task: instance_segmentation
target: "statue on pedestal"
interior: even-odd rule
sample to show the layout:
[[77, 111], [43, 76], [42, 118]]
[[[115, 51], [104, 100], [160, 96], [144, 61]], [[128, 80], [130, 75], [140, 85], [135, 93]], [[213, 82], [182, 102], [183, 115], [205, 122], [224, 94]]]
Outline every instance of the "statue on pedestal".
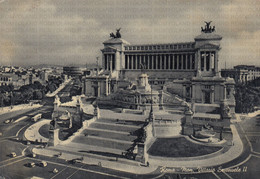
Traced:
[[54, 119], [50, 122], [50, 130], [55, 130], [57, 127], [56, 118], [52, 118]]
[[201, 28], [201, 31], [205, 33], [211, 33], [215, 31], [215, 26], [211, 27], [210, 25], [212, 21], [207, 22], [205, 21], [206, 24], [204, 30], [202, 26]]
[[112, 31], [110, 34], [110, 37], [113, 38], [121, 38], [121, 36], [120, 32], [121, 28], [115, 30], [117, 31], [115, 35]]

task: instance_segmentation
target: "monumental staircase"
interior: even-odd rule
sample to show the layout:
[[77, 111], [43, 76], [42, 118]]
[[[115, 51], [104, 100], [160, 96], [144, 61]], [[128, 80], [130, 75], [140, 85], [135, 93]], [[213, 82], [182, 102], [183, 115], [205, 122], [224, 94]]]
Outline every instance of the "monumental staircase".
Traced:
[[84, 154], [89, 154], [107, 157], [123, 157], [122, 154], [132, 149], [137, 138], [138, 132], [143, 125], [144, 121], [140, 120], [141, 121], [122, 119], [116, 119], [101, 117], [91, 124], [87, 128], [82, 131], [80, 135], [74, 138], [72, 142], [77, 149], [77, 152], [80, 152]]

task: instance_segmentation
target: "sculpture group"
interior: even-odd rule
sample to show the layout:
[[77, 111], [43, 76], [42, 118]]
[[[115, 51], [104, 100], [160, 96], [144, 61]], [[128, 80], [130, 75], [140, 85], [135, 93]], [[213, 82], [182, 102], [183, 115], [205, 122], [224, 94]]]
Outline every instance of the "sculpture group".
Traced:
[[121, 36], [120, 32], [121, 28], [115, 30], [117, 31], [115, 35], [112, 31], [110, 34], [110, 37], [113, 38], [121, 38]]
[[205, 21], [206, 25], [205, 24], [205, 28], [201, 27], [201, 31], [205, 33], [211, 33], [215, 31], [215, 26], [211, 27], [210, 24], [212, 21], [208, 22]]

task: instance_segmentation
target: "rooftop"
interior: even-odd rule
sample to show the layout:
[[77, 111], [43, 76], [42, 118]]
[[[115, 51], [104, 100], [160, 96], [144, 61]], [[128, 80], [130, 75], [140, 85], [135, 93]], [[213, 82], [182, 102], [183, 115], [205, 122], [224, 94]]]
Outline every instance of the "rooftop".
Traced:
[[118, 44], [122, 43], [127, 44], [131, 44], [125, 40], [121, 38], [111, 38], [102, 43], [105, 44]]
[[201, 34], [195, 37], [195, 40], [220, 40], [223, 38], [219, 35], [214, 33], [215, 32], [210, 33], [206, 33], [202, 32]]

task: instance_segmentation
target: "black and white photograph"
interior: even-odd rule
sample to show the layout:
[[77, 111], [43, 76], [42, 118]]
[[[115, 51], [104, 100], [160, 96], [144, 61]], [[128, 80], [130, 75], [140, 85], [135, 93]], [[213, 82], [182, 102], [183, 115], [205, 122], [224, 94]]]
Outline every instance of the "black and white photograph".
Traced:
[[260, 174], [260, 0], [228, 0], [224, 1], [196, 0], [0, 0], [0, 179], [105, 179], [109, 178], [132, 179], [258, 179]]

